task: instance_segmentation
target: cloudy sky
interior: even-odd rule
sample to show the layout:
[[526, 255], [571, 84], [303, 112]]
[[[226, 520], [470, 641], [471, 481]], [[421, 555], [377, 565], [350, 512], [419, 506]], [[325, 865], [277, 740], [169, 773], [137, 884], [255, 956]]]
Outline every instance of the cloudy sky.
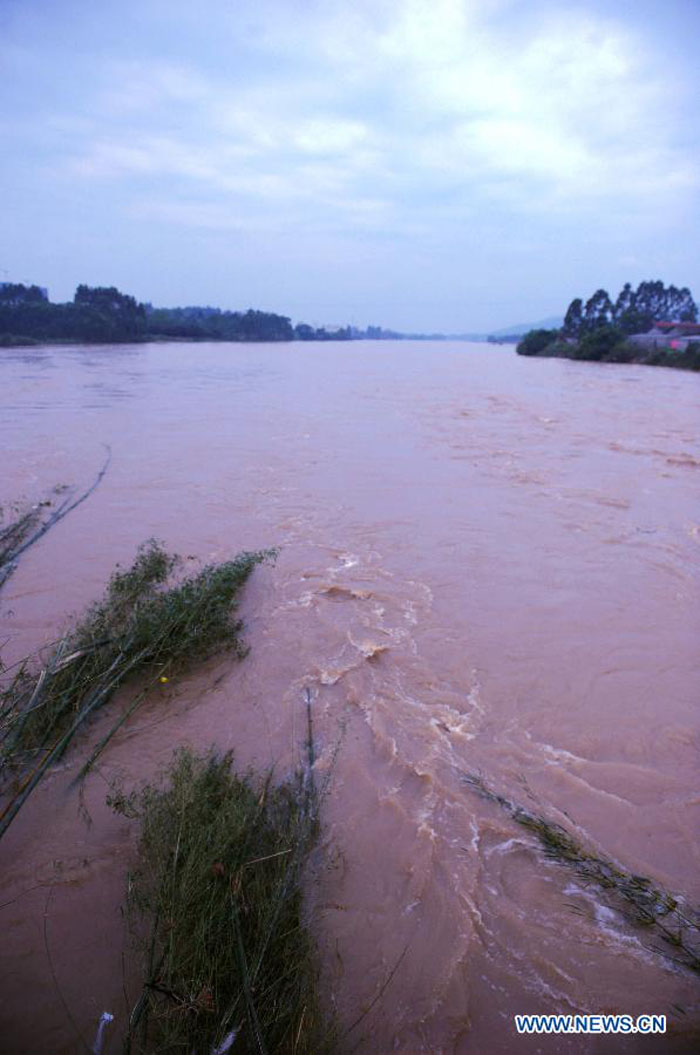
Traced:
[[314, 323], [374, 323], [406, 330], [485, 330], [563, 313], [571, 297], [652, 277], [687, 286], [700, 298], [700, 3], [696, 0], [580, 0], [117, 0], [0, 0], [0, 128], [2, 133], [0, 279], [48, 285], [52, 300], [70, 299], [77, 283], [112, 285], [158, 305], [202, 304], [271, 310]]

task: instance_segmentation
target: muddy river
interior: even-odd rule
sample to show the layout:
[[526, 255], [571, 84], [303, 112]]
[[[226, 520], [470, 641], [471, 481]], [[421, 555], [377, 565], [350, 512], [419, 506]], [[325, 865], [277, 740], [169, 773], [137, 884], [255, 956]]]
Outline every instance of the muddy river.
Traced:
[[[308, 345], [162, 345], [4, 350], [0, 353], [1, 503], [41, 500], [58, 483], [87, 487], [111, 446], [111, 468], [94, 494], [28, 552], [0, 594], [0, 640], [6, 665], [53, 639], [99, 594], [117, 562], [131, 562], [138, 544], [153, 535], [184, 556], [223, 561], [240, 550], [280, 546], [277, 564], [255, 569], [241, 605], [251, 652], [241, 664], [221, 657], [157, 692], [113, 741], [80, 797], [71, 783], [88, 744], [83, 740], [40, 785], [0, 844], [0, 1050], [11, 1055], [61, 1055], [89, 1051], [102, 1010], [117, 1015], [104, 1052], [117, 1054], [127, 1007], [135, 1000], [122, 907], [134, 832], [104, 804], [113, 780], [130, 787], [164, 767], [178, 743], [234, 749], [238, 764], [289, 773], [304, 754], [306, 688], [313, 699], [319, 775], [330, 773], [320, 853], [308, 881], [308, 913], [320, 949], [325, 999], [347, 1029], [346, 1049], [362, 1055], [453, 1055], [681, 1053], [697, 1050], [700, 1010], [697, 980], [567, 867], [545, 858], [535, 837], [465, 783], [464, 772], [477, 773], [497, 792], [565, 826], [588, 848], [696, 903], [700, 901], [697, 701], [700, 682], [700, 376], [666, 369], [519, 358], [511, 348], [445, 343], [364, 342]], [[516, 1036], [515, 1012], [667, 1014], [666, 1036]]]

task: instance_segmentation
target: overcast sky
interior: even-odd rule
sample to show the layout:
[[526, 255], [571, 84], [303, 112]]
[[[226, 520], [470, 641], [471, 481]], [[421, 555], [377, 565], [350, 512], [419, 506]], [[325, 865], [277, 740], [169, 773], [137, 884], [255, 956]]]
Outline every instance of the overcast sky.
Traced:
[[156, 305], [199, 304], [271, 310], [313, 323], [373, 323], [405, 330], [485, 330], [563, 313], [572, 297], [652, 277], [687, 286], [700, 298], [700, 3], [696, 0], [619, 0], [613, 3], [532, 0], [46, 0], [0, 0], [0, 128], [2, 135], [0, 279], [48, 285], [52, 300], [70, 299], [78, 282], [116, 286]]

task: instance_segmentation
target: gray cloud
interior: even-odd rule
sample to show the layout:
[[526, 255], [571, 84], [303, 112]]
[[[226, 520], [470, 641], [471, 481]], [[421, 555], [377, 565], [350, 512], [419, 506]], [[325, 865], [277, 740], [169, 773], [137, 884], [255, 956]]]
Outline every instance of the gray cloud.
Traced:
[[[205, 4], [203, 10], [148, 0], [110, 15], [67, 2], [10, 18], [2, 57], [14, 80], [2, 122], [16, 158], [3, 179], [19, 211], [8, 241], [25, 269], [46, 263], [32, 248], [46, 226], [31, 220], [55, 207], [50, 226], [66, 238], [53, 274], [35, 274], [65, 296], [65, 280], [117, 281], [148, 299], [173, 302], [180, 287], [162, 277], [155, 246], [200, 236], [196, 273], [186, 267], [193, 300], [249, 301], [259, 286], [246, 288], [239, 243], [231, 239], [227, 259], [240, 284], [228, 294], [221, 281], [222, 233], [245, 235], [246, 261], [270, 276], [266, 302], [296, 316], [317, 314], [319, 300], [401, 327], [481, 328], [557, 311], [576, 292], [656, 274], [668, 281], [692, 284], [698, 253], [683, 235], [697, 212], [697, 128], [688, 117], [695, 79], [682, 55], [664, 50], [664, 21], [680, 15], [683, 4], [671, 5], [651, 23], [646, 8], [615, 20], [591, 3], [571, 7], [511, 0], [402, 0], [368, 3]], [[91, 236], [110, 228], [111, 245], [100, 252], [98, 239], [81, 237], [81, 223]], [[284, 273], [295, 240], [300, 254], [295, 279]], [[56, 30], [69, 15], [77, 29], [71, 40]], [[393, 268], [400, 279], [395, 289], [377, 278]], [[426, 284], [425, 254], [434, 271]], [[530, 275], [521, 275], [524, 254]]]

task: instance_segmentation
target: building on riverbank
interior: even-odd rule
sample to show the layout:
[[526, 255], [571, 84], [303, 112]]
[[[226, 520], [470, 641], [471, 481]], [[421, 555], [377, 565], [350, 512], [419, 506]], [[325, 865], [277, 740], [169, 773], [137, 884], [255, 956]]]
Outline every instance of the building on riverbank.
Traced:
[[628, 342], [643, 348], [652, 349], [660, 349], [667, 348], [677, 351], [685, 351], [691, 342], [700, 341], [700, 324], [687, 322], [657, 322], [650, 330], [644, 333], [633, 334], [626, 338]]

